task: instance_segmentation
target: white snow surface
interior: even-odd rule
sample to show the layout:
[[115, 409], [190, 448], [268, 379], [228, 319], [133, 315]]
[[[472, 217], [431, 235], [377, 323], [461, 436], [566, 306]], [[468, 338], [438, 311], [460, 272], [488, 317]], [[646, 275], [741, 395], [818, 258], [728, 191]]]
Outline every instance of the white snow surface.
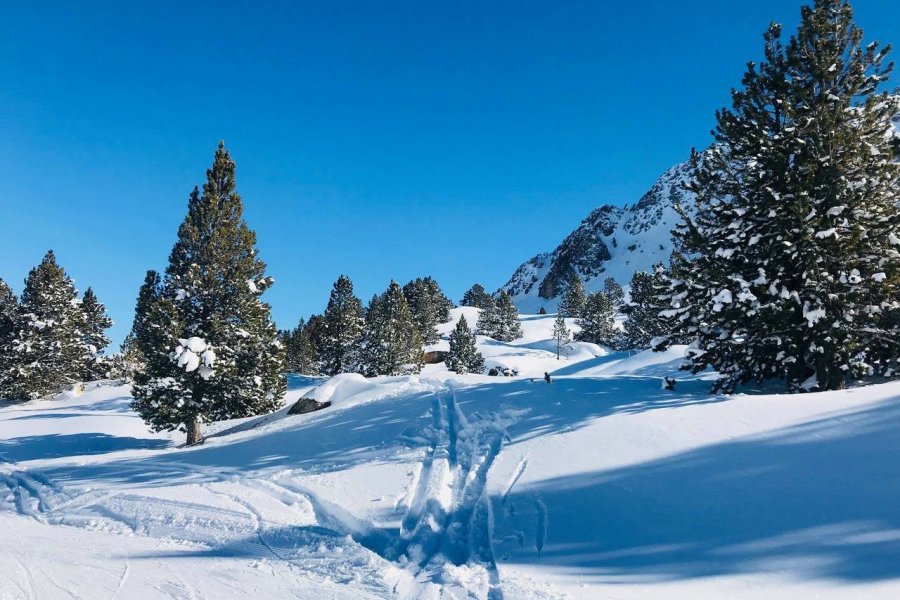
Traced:
[[[108, 382], [89, 383], [85, 393], [23, 404], [0, 404], [0, 599], [113, 598], [243, 598], [485, 600], [554, 599], [897, 598], [900, 586], [900, 383], [884, 383], [840, 391], [786, 396], [771, 388], [725, 397], [708, 393], [713, 374], [692, 375], [678, 370], [684, 347], [660, 353], [617, 353], [592, 345], [577, 345], [559, 362], [549, 343], [553, 316], [523, 316], [524, 339], [505, 345], [479, 336], [479, 346], [491, 363], [519, 369], [519, 377], [455, 376], [440, 365], [429, 365], [420, 376], [373, 378], [345, 375], [330, 379], [291, 377], [284, 409], [270, 415], [205, 425], [205, 444], [182, 448], [183, 433], [151, 433], [129, 407], [129, 387]], [[307, 415], [287, 416], [288, 406], [302, 396], [332, 401], [332, 407]], [[660, 389], [665, 375], [678, 380], [674, 392]], [[454, 309], [473, 325], [476, 309]]]

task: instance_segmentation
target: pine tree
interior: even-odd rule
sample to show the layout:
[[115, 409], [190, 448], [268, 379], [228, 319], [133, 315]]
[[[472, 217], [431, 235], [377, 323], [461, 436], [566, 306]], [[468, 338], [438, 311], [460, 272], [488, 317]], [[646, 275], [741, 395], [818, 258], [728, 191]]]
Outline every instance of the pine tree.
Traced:
[[133, 407], [154, 430], [185, 429], [188, 445], [201, 442], [200, 421], [245, 417], [277, 409], [285, 389], [284, 352], [267, 306], [260, 296], [273, 284], [255, 250], [256, 237], [244, 221], [242, 200], [235, 190], [235, 165], [221, 141], [201, 193], [196, 187], [190, 196], [187, 216], [180, 227], [159, 294], [136, 318], [141, 325], [136, 341], [145, 357], [146, 365], [136, 378]]
[[17, 331], [19, 318], [18, 299], [12, 290], [4, 280], [0, 277], [0, 399], [12, 398], [13, 394], [12, 384], [14, 375], [15, 362], [15, 353], [12, 346]]
[[509, 342], [519, 338], [523, 335], [519, 318], [519, 314], [509, 295], [506, 291], [501, 291], [496, 301], [492, 301], [488, 306], [479, 316], [477, 327], [479, 333], [492, 338], [498, 341]]
[[73, 283], [56, 261], [55, 255], [51, 249], [45, 256], [42, 262], [30, 272], [19, 304], [15, 330], [7, 355], [12, 357], [12, 365], [8, 377], [9, 395], [16, 399], [36, 399], [58, 390], [63, 386], [79, 382], [81, 378], [85, 355], [83, 341], [84, 319]]
[[411, 310], [423, 343], [428, 344], [435, 343], [439, 338], [436, 326], [450, 320], [450, 310], [453, 306], [451, 301], [444, 295], [436, 281], [430, 277], [416, 279], [409, 282], [403, 287], [404, 296]]
[[286, 366], [289, 372], [305, 375], [320, 375], [317, 350], [313, 342], [310, 329], [305, 320], [301, 318], [296, 328], [282, 333], [282, 340], [286, 350]]
[[694, 176], [690, 187], [697, 195], [697, 216], [685, 219], [677, 233], [683, 253], [691, 258], [685, 277], [673, 277], [670, 316], [697, 340], [688, 354], [695, 372], [711, 366], [723, 375], [715, 387], [726, 392], [745, 382], [785, 377], [790, 390], [842, 388], [849, 376], [894, 372], [898, 354], [896, 331], [891, 331], [890, 319], [900, 292], [900, 240], [898, 236], [898, 184], [900, 172], [890, 141], [891, 119], [898, 110], [897, 101], [876, 90], [891, 68], [884, 63], [889, 48], [879, 49], [877, 44], [861, 45], [862, 33], [853, 23], [850, 4], [836, 0], [816, 0], [814, 7], [803, 7], [797, 34], [783, 47], [780, 26], [772, 25], [765, 37], [765, 61], [758, 66], [749, 64], [741, 90], [733, 92], [732, 109], [717, 113], [716, 147], [693, 158]]
[[459, 374], [474, 373], [483, 373], [485, 366], [484, 356], [476, 349], [476, 337], [470, 330], [464, 314], [457, 323], [449, 338], [449, 351], [445, 363], [448, 369]]
[[318, 350], [321, 372], [330, 375], [354, 371], [356, 367], [354, 359], [361, 344], [365, 323], [361, 301], [354, 295], [352, 280], [342, 274], [334, 284], [323, 318], [323, 325], [319, 341]]
[[560, 360], [561, 351], [568, 346], [572, 339], [571, 331], [567, 328], [564, 316], [560, 312], [555, 319], [552, 334], [556, 347], [557, 360]]
[[621, 285], [617, 283], [615, 279], [611, 277], [607, 277], [604, 281], [604, 292], [609, 298], [613, 307], [614, 311], [618, 311], [624, 303], [625, 296], [624, 291]]
[[612, 304], [608, 296], [600, 291], [588, 295], [584, 311], [576, 323], [581, 327], [581, 331], [576, 335], [576, 340], [608, 346], [615, 346], [618, 338], [618, 334], [615, 328], [614, 312]]
[[580, 317], [585, 307], [586, 301], [586, 296], [583, 283], [577, 273], [572, 273], [568, 283], [567, 288], [559, 307], [559, 313], [565, 317], [574, 318]]
[[662, 264], [656, 264], [652, 273], [637, 271], [633, 274], [630, 285], [630, 303], [628, 307], [627, 319], [624, 324], [623, 347], [631, 349], [647, 349], [653, 346], [653, 341], [665, 337], [668, 343], [673, 343], [670, 337], [672, 332], [664, 318], [659, 315], [669, 307], [663, 299], [667, 288], [667, 279], [665, 270]]
[[387, 290], [380, 296], [375, 297], [369, 305], [366, 315], [365, 342], [362, 354], [364, 371], [369, 376], [418, 373], [423, 365], [422, 341], [401, 287], [392, 280]]
[[81, 308], [84, 315], [85, 324], [82, 333], [83, 342], [85, 349], [85, 360], [82, 375], [83, 380], [95, 380], [107, 377], [109, 366], [103, 359], [103, 352], [111, 341], [106, 335], [106, 330], [112, 326], [113, 322], [108, 316], [104, 305], [100, 303], [92, 289], [88, 287], [83, 296], [81, 303]]
[[493, 301], [491, 295], [485, 291], [485, 288], [481, 285], [476, 283], [467, 291], [465, 293], [460, 303], [461, 306], [467, 306], [479, 308], [485, 310]]

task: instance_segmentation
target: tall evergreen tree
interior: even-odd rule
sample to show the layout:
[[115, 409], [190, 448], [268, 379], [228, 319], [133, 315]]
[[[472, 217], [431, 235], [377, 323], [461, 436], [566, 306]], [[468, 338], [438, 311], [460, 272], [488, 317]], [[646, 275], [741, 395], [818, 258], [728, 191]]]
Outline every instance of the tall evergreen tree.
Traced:
[[420, 336], [424, 344], [432, 344], [440, 338], [437, 331], [437, 326], [450, 320], [450, 310], [454, 305], [443, 293], [438, 284], [431, 276], [418, 278], [407, 283], [403, 288], [403, 292], [415, 320]]
[[576, 336], [577, 340], [608, 346], [616, 346], [618, 334], [615, 328], [614, 311], [609, 296], [601, 292], [596, 292], [588, 295], [584, 310], [577, 322], [582, 329]]
[[19, 316], [18, 305], [18, 299], [12, 290], [4, 280], [0, 277], [0, 399], [12, 398], [13, 393], [12, 384], [16, 363], [16, 353], [13, 348], [13, 342], [17, 332]]
[[14, 334], [6, 355], [12, 357], [12, 367], [8, 376], [11, 396], [16, 399], [35, 399], [57, 390], [61, 387], [81, 380], [85, 352], [83, 343], [84, 315], [80, 308], [75, 288], [71, 280], [57, 263], [52, 249], [45, 256], [41, 263], [29, 273], [19, 305]]
[[492, 302], [479, 316], [477, 328], [481, 334], [503, 342], [509, 342], [519, 338], [523, 335], [518, 311], [513, 303], [511, 298], [506, 291], [501, 291], [496, 301]]
[[470, 289], [466, 291], [460, 303], [461, 306], [465, 306], [476, 307], [482, 309], [487, 309], [489, 305], [493, 302], [491, 295], [485, 291], [485, 289], [482, 285], [475, 283]]
[[559, 312], [554, 322], [554, 326], [552, 332], [552, 338], [555, 344], [557, 360], [559, 360], [561, 355], [562, 350], [568, 346], [572, 339], [572, 335], [566, 324], [564, 316]]
[[580, 317], [585, 307], [586, 301], [586, 296], [583, 282], [577, 274], [573, 272], [567, 285], [566, 291], [560, 304], [558, 312], [565, 317], [574, 318]]
[[484, 356], [476, 348], [476, 337], [469, 327], [464, 315], [462, 315], [457, 323], [449, 338], [449, 351], [445, 363], [448, 369], [459, 374], [474, 373], [483, 373], [485, 366]]
[[81, 303], [81, 308], [84, 315], [84, 325], [82, 333], [83, 342], [85, 349], [85, 361], [82, 376], [83, 380], [93, 380], [107, 377], [109, 366], [103, 361], [103, 353], [111, 341], [106, 335], [106, 331], [114, 324], [108, 316], [104, 305], [100, 303], [92, 289], [88, 287], [83, 296]]
[[604, 281], [604, 293], [609, 297], [614, 310], [618, 312], [624, 303], [625, 295], [622, 287], [613, 277], [607, 277]]
[[187, 216], [180, 227], [159, 294], [139, 316], [138, 343], [147, 364], [135, 379], [133, 407], [154, 430], [185, 429], [188, 445], [201, 442], [200, 421], [245, 417], [277, 409], [285, 389], [284, 352], [271, 319], [269, 307], [260, 297], [273, 283], [255, 249], [256, 237], [244, 221], [242, 200], [235, 190], [235, 165], [221, 141], [201, 193], [196, 187], [190, 196]]
[[896, 332], [889, 325], [900, 291], [900, 257], [898, 233], [898, 187], [900, 172], [890, 140], [891, 120], [898, 110], [896, 100], [876, 90], [891, 68], [885, 61], [889, 48], [880, 49], [875, 43], [862, 46], [862, 33], [853, 22], [850, 4], [836, 0], [816, 0], [814, 7], [803, 7], [798, 31], [786, 47], [781, 44], [781, 27], [773, 24], [765, 36], [765, 62], [748, 66], [741, 90], [732, 92], [732, 108], [717, 113], [716, 146], [694, 159], [693, 191], [697, 194], [697, 216], [685, 219], [677, 233], [683, 251], [691, 259], [684, 278], [673, 278], [670, 314], [698, 341], [688, 353], [696, 372], [710, 365], [723, 375], [715, 387], [726, 392], [748, 382], [785, 377], [791, 390], [842, 388], [851, 375], [894, 372], [898, 355]]
[[319, 342], [317, 346], [321, 371], [328, 375], [335, 375], [340, 373], [354, 371], [356, 367], [354, 358], [358, 353], [364, 330], [365, 322], [361, 301], [354, 295], [353, 285], [349, 277], [341, 275], [334, 284], [323, 319]]
[[392, 280], [387, 290], [380, 296], [374, 297], [367, 310], [364, 348], [362, 353], [364, 371], [368, 376], [387, 375], [398, 375], [419, 372], [423, 365], [423, 355], [422, 342], [411, 311], [407, 303], [401, 287]]

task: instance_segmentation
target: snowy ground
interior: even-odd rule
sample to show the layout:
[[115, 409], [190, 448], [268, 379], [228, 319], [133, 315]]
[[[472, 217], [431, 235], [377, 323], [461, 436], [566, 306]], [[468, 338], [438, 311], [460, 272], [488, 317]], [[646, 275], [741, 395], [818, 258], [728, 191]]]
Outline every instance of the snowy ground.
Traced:
[[[572, 598], [896, 598], [900, 591], [900, 382], [838, 392], [792, 396], [759, 393], [726, 397], [709, 395], [709, 375], [694, 377], [675, 371], [677, 353], [626, 355], [578, 343], [561, 362], [550, 351], [551, 317], [524, 317], [525, 338], [509, 346], [479, 339], [488, 362], [519, 369], [520, 377], [452, 376], [434, 364], [419, 376], [368, 380], [348, 374], [328, 381], [292, 378], [288, 402], [307, 394], [334, 401], [333, 407], [311, 415], [287, 416], [285, 410], [264, 417], [209, 426], [203, 447], [180, 449], [181, 435], [151, 434], [129, 408], [128, 387], [94, 383], [83, 396], [0, 407], [0, 599], [101, 598], [505, 599]], [[661, 390], [660, 377], [675, 373], [680, 380], [674, 393]], [[543, 371], [556, 372], [552, 385], [542, 381]]]

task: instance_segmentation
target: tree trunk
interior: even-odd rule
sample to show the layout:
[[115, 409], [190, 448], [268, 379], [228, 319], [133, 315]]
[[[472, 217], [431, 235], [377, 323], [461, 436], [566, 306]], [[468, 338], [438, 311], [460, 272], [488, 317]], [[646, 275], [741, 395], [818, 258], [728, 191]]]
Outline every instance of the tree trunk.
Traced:
[[191, 446], [201, 443], [203, 439], [200, 429], [200, 424], [198, 418], [194, 418], [186, 423], [187, 440], [186, 445]]

